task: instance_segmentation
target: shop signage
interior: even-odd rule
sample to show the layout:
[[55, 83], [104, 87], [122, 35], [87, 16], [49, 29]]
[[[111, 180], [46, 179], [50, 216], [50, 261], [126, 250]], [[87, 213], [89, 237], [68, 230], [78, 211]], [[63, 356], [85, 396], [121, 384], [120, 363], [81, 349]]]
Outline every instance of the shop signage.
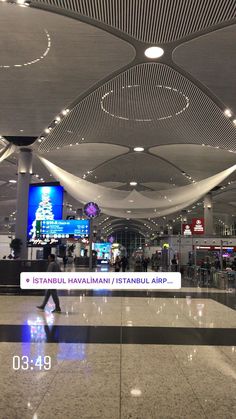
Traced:
[[88, 202], [84, 207], [84, 211], [85, 215], [89, 218], [96, 218], [99, 214], [100, 213], [100, 209], [97, 204], [93, 202]]
[[192, 234], [204, 234], [204, 218], [193, 218], [192, 221]]
[[185, 236], [191, 236], [192, 234], [192, 225], [190, 224], [182, 224], [182, 234]]

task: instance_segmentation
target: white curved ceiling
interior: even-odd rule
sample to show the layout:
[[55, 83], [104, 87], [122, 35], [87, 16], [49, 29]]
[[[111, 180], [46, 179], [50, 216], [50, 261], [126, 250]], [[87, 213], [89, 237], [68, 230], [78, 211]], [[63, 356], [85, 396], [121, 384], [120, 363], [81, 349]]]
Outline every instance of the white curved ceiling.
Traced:
[[[84, 138], [86, 142], [103, 142], [129, 145], [131, 147], [138, 145], [149, 147], [159, 144], [192, 143], [201, 144], [203, 143], [236, 151], [235, 134], [235, 127], [225, 116], [215, 103], [194, 84], [167, 65], [155, 63], [145, 63], [130, 68], [96, 90], [72, 108], [71, 112], [59, 123], [51, 131], [39, 145], [39, 150], [43, 152], [70, 144], [74, 144]], [[69, 129], [72, 133], [68, 134]]]
[[186, 1], [166, 0], [128, 0], [82, 0], [78, 1], [64, 0], [33, 0], [32, 4], [39, 5], [46, 5], [54, 6], [55, 10], [59, 9], [73, 12], [77, 15], [87, 16], [99, 22], [105, 23], [113, 28], [123, 32], [138, 40], [149, 43], [166, 43], [176, 40], [214, 25], [233, 19], [236, 15], [235, 4], [234, 0], [190, 0]]
[[[33, 149], [42, 153], [50, 160], [76, 175], [85, 176], [87, 180], [125, 190], [133, 174], [138, 180], [137, 190], [160, 190], [190, 184], [193, 179], [200, 180], [235, 164], [236, 143], [235, 138], [236, 127], [233, 123], [236, 113], [235, 91], [236, 87], [235, 66], [235, 31], [236, 7], [235, 0], [129, 0], [81, 0], [77, 2], [69, 0], [33, 0], [29, 8], [22, 8], [12, 4], [0, 3], [0, 56], [1, 108], [0, 119], [0, 135], [39, 135], [48, 126], [54, 127], [44, 141], [34, 143]], [[233, 206], [229, 202], [236, 202], [236, 191], [233, 183], [228, 186], [228, 180], [220, 184], [224, 189], [214, 193], [215, 211], [231, 214]], [[17, 154], [0, 166], [0, 183], [16, 177]], [[164, 54], [159, 62], [149, 63], [143, 53], [148, 43], [162, 43]], [[0, 186], [0, 200], [5, 200], [8, 187], [10, 198], [16, 194], [16, 186], [6, 183]], [[35, 163], [34, 170], [38, 177], [48, 181], [52, 179], [40, 163]], [[57, 125], [53, 122], [60, 111], [67, 106], [70, 111]], [[142, 155], [132, 154], [133, 146], [142, 146], [146, 149]], [[232, 117], [227, 119], [223, 112], [226, 107], [232, 107]], [[191, 204], [189, 211], [203, 211]], [[16, 63], [27, 64], [23, 67], [16, 67]], [[75, 207], [81, 205], [70, 199]], [[229, 179], [236, 180], [233, 174]]]
[[[225, 105], [235, 111], [236, 107], [236, 96], [232, 94], [232, 89], [235, 89], [236, 79], [236, 56], [235, 51], [236, 25], [235, 24], [217, 30], [191, 40], [182, 44], [176, 48], [173, 54], [173, 58], [176, 63], [187, 71], [198, 80], [199, 80], [220, 98]], [[198, 60], [200, 56], [202, 60]]]
[[[38, 136], [57, 114], [80, 95], [85, 92], [99, 81], [125, 65], [134, 58], [134, 50], [132, 46], [112, 35], [90, 25], [76, 21], [67, 17], [31, 8], [24, 8], [0, 2], [0, 77], [1, 83], [0, 106], [0, 119], [1, 135], [21, 135]], [[50, 49], [46, 57], [30, 65], [15, 68], [13, 64], [24, 64], [41, 57], [48, 44], [45, 29], [50, 36]], [[4, 68], [3, 65], [10, 65], [10, 68]]]

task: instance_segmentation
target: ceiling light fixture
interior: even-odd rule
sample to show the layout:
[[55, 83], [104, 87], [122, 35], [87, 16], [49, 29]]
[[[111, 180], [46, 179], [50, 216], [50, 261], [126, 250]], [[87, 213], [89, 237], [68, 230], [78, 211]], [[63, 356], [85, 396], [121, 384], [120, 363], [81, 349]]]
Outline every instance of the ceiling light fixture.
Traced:
[[17, 183], [17, 181], [13, 179], [12, 179], [8, 181], [10, 182], [8, 183], [14, 183], [12, 184]]
[[154, 47], [150, 47], [146, 49], [144, 53], [147, 58], [154, 59], [159, 58], [164, 54], [164, 50], [163, 49], [159, 47], [153, 46]]
[[18, 5], [23, 6], [29, 6], [29, 3], [27, 2], [24, 1], [26, 0], [18, 0], [16, 1]]
[[[113, 89], [105, 93], [102, 97], [100, 103], [102, 109], [105, 113], [114, 118], [115, 118], [128, 121], [145, 122], [152, 122], [153, 120], [154, 119], [146, 118], [137, 118], [119, 115], [113, 113], [113, 110], [111, 113], [107, 107], [111, 105], [107, 102], [108, 96], [114, 93]], [[186, 101], [186, 105], [181, 109], [177, 112], [175, 112], [176, 117], [177, 116], [181, 114], [188, 108], [190, 103], [190, 99], [182, 92], [170, 86], [156, 85], [155, 88], [159, 89], [166, 90], [177, 93], [178, 94]], [[136, 84], [137, 85], [132, 85], [122, 86], [122, 89], [128, 89], [130, 90], [131, 88], [136, 89], [144, 88], [144, 86]], [[155, 121], [161, 120], [165, 120], [174, 117], [172, 116], [174, 115], [171, 114], [162, 116], [158, 117], [155, 117]]]
[[140, 152], [144, 151], [144, 148], [142, 147], [134, 147], [133, 151], [134, 150], [136, 152]]
[[133, 181], [131, 181], [130, 184], [130, 186], [136, 186], [137, 184], [137, 182]]
[[236, 119], [233, 120], [234, 125], [236, 125]]
[[68, 108], [67, 109], [63, 109], [61, 113], [63, 114], [61, 115], [65, 115], [64, 116], [68, 114], [70, 111]]
[[224, 111], [224, 115], [227, 117], [231, 117], [232, 115], [232, 113], [230, 109], [227, 109]]

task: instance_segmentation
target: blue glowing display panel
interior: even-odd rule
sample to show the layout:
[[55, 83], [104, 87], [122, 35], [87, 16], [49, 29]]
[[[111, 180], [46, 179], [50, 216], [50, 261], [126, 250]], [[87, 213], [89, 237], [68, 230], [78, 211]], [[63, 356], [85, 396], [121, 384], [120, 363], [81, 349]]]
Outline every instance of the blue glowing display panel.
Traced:
[[111, 257], [111, 243], [107, 242], [102, 242], [104, 243], [93, 243], [93, 251], [94, 249], [97, 253], [97, 258], [100, 259], [110, 259]]
[[89, 220], [45, 220], [41, 221], [37, 221], [36, 226], [36, 237], [40, 239], [49, 238], [59, 239], [64, 238], [73, 238], [88, 237], [90, 229]]
[[41, 220], [56, 220], [62, 218], [63, 208], [63, 187], [59, 185], [39, 185], [30, 185], [29, 191], [28, 214], [28, 228], [27, 232], [29, 244], [34, 244], [36, 237], [36, 221]]

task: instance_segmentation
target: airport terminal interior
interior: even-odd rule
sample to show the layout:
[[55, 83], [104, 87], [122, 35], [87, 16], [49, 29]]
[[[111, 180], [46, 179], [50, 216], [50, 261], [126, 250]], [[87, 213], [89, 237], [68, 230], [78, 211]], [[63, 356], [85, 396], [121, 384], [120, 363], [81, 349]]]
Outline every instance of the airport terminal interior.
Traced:
[[[0, 419], [236, 419], [236, 55], [236, 2], [231, 0], [0, 0]], [[57, 278], [74, 278], [63, 287]]]

